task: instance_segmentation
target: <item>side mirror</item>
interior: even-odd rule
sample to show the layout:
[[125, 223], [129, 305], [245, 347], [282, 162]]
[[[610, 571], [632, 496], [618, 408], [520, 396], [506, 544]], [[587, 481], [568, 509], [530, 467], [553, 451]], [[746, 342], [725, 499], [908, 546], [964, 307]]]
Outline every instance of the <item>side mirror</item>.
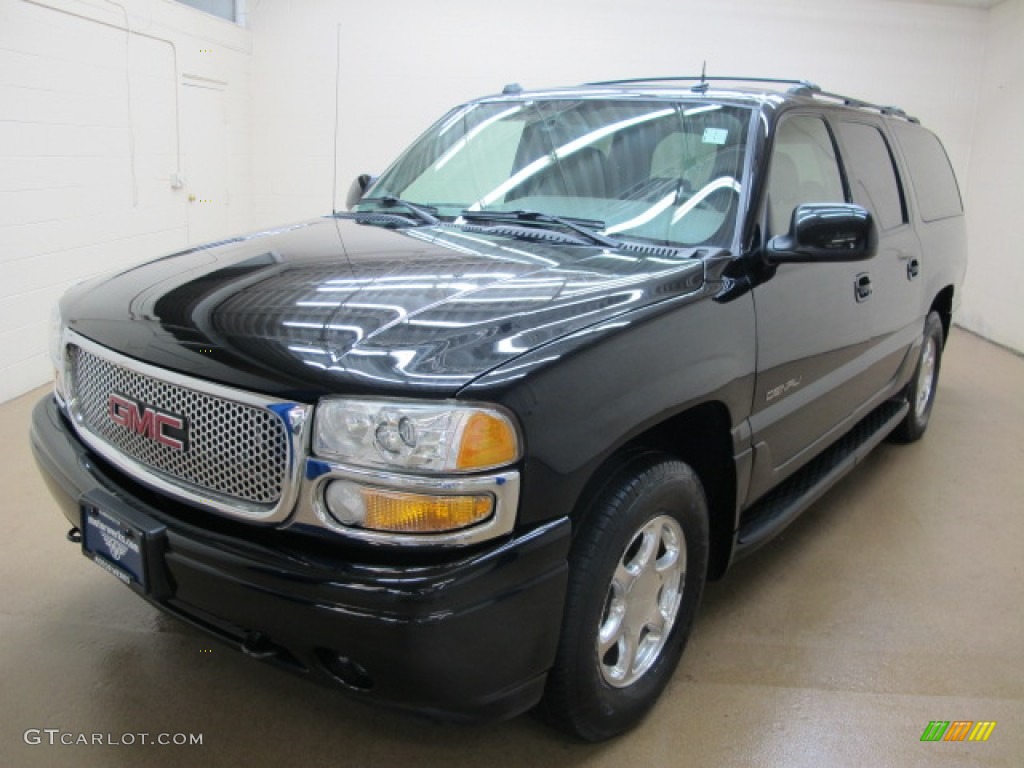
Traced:
[[816, 203], [800, 205], [793, 212], [789, 233], [772, 238], [766, 249], [766, 257], [770, 264], [790, 263], [859, 261], [873, 257], [877, 249], [877, 231], [871, 214], [863, 207], [847, 204]]
[[377, 178], [368, 174], [361, 174], [353, 181], [348, 190], [346, 197], [346, 207], [350, 210], [359, 203], [366, 191]]

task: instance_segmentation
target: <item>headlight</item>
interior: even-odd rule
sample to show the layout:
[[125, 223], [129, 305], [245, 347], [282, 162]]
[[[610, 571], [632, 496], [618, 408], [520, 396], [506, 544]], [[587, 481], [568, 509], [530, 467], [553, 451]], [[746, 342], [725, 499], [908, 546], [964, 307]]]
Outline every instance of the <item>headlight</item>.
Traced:
[[54, 378], [55, 392], [59, 399], [66, 401], [67, 397], [65, 377], [65, 367], [63, 341], [63, 333], [64, 329], [59, 302], [52, 306], [50, 319], [49, 354], [54, 370]]
[[62, 347], [63, 325], [59, 302], [57, 302], [51, 307], [50, 320], [49, 353], [54, 368], [58, 370], [63, 367], [63, 351]]
[[314, 450], [316, 454], [356, 466], [397, 468], [423, 472], [475, 472], [507, 466], [520, 458], [520, 445], [517, 432], [510, 417], [497, 408], [447, 403], [422, 403], [369, 399], [325, 398], [317, 406], [314, 435]]

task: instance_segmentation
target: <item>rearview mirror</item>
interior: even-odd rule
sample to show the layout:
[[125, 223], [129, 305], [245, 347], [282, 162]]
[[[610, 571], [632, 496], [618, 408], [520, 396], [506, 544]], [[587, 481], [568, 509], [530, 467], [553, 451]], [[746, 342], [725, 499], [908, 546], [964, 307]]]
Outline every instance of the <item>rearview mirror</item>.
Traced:
[[789, 263], [858, 261], [871, 258], [877, 250], [877, 231], [871, 214], [861, 206], [848, 204], [816, 203], [800, 205], [793, 212], [789, 233], [772, 238], [766, 249], [767, 260], [773, 264]]
[[353, 181], [348, 190], [346, 197], [346, 207], [350, 210], [359, 203], [369, 186], [375, 181], [377, 177], [366, 174], [361, 174]]

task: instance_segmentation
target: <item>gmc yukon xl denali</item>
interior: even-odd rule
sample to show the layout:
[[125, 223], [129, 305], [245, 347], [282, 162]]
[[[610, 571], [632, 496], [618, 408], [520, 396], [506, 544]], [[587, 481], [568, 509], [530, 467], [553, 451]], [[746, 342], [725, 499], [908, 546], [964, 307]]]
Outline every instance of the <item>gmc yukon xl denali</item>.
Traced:
[[356, 179], [345, 212], [183, 251], [73, 288], [60, 302], [53, 324], [54, 392], [35, 407], [31, 438], [36, 458], [84, 554], [152, 604], [265, 661], [373, 701], [441, 718], [479, 721], [512, 716], [538, 705], [548, 721], [586, 740], [606, 739], [634, 725], [656, 701], [681, 657], [706, 582], [778, 533], [881, 440], [915, 441], [928, 427], [943, 349], [966, 266], [962, 198], [939, 139], [902, 111], [832, 94], [806, 82], [670, 77], [530, 92], [516, 86], [451, 110], [379, 176]]

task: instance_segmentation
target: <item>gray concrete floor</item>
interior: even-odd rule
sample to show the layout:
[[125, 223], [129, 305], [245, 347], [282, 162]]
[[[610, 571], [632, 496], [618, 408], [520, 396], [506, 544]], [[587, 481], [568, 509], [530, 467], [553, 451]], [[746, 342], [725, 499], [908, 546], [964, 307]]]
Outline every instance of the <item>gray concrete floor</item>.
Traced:
[[[529, 718], [478, 728], [439, 725], [370, 708], [243, 657], [155, 611], [85, 559], [64, 538], [67, 526], [36, 474], [26, 439], [30, 409], [43, 390], [0, 406], [0, 482], [8, 491], [0, 529], [0, 766], [294, 765], [299, 766], [624, 766], [1022, 766], [1024, 758], [1024, 360], [964, 332], [955, 331], [947, 351], [933, 422], [924, 441], [908, 447], [884, 445], [782, 536], [709, 587], [688, 651], [661, 703], [637, 731], [597, 747], [568, 741]], [[56, 729], [67, 734], [201, 733], [203, 746], [71, 746], [24, 743], [27, 729]], [[920, 738], [930, 720], [987, 720], [998, 722], [987, 743], [921, 743]]]

